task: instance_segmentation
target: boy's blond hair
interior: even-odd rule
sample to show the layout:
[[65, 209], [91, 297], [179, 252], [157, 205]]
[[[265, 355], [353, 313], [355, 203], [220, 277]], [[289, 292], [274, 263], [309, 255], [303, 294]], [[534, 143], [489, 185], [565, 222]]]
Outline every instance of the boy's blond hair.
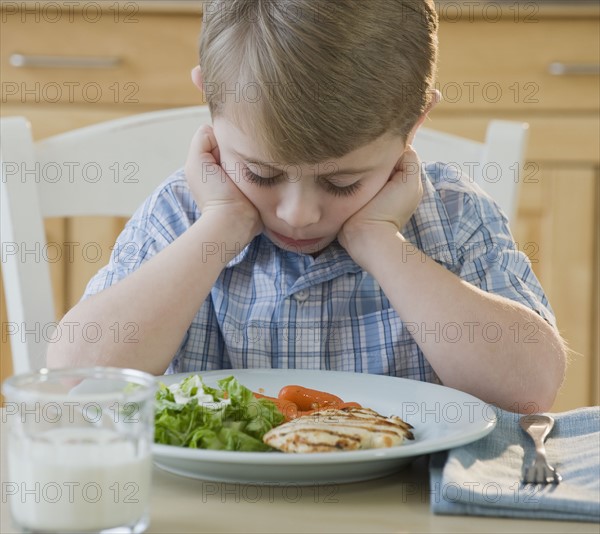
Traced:
[[200, 59], [206, 100], [213, 116], [223, 116], [254, 138], [272, 161], [280, 164], [321, 162], [328, 158], [338, 158], [388, 132], [405, 137], [424, 111], [432, 93], [437, 55], [437, 17], [432, 0], [214, 0], [204, 7], [204, 22], [200, 43]]

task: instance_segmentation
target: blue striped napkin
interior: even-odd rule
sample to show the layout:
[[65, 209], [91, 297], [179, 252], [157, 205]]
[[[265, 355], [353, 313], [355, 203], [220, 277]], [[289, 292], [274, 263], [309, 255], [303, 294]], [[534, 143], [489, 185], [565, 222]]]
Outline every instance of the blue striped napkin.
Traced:
[[600, 407], [596, 406], [551, 415], [555, 420], [555, 424], [545, 443], [549, 463], [562, 475], [563, 479], [559, 485], [535, 486], [523, 486], [520, 482], [522, 474], [523, 461], [530, 462], [535, 455], [534, 443], [518, 424], [521, 415], [497, 409], [498, 423], [495, 429], [487, 436], [471, 444], [433, 455], [430, 461], [430, 483], [431, 507], [434, 514], [476, 515], [595, 522], [600, 522]]

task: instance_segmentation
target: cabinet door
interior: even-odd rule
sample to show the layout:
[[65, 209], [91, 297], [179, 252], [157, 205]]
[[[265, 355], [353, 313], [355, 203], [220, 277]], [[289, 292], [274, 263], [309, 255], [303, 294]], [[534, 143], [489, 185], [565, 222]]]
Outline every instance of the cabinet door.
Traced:
[[[198, 40], [202, 19], [200, 13], [183, 14], [143, 13], [144, 6], [155, 2], [128, 2], [127, 8], [133, 8], [136, 12], [115, 17], [116, 1], [100, 10], [97, 20], [90, 20], [84, 11], [77, 10], [74, 6], [100, 8], [104, 2], [69, 2], [74, 9], [71, 16], [63, 10], [50, 17], [48, 12], [60, 2], [1, 2], [13, 8], [2, 11], [2, 31], [0, 35], [0, 65], [3, 76], [3, 102], [33, 104], [50, 106], [54, 104], [93, 107], [117, 105], [143, 106], [152, 105], [165, 107], [192, 105], [201, 101], [201, 95], [190, 79], [190, 71], [198, 62]], [[49, 4], [47, 9], [40, 10], [41, 4]]]
[[598, 148], [598, 118], [561, 115], [554, 117], [540, 117], [535, 115], [459, 116], [434, 112], [428, 127], [483, 142], [488, 121], [494, 118], [530, 122], [530, 138], [527, 150], [527, 167], [520, 180], [517, 216], [511, 226], [518, 248], [527, 254], [555, 312], [559, 329], [571, 351], [570, 362], [565, 380], [552, 411], [561, 411], [598, 403], [599, 344], [597, 340], [598, 332], [598, 293], [599, 289], [597, 255], [599, 250], [598, 215], [600, 205], [597, 146]]
[[590, 167], [559, 166], [541, 164], [539, 182], [535, 184], [524, 184], [523, 190], [526, 195], [528, 185], [536, 186], [537, 206], [531, 204], [523, 209], [522, 219], [526, 224], [515, 226], [515, 238], [522, 243], [533, 243], [536, 254], [534, 269], [540, 278], [555, 313], [559, 330], [568, 343], [570, 360], [565, 380], [552, 411], [560, 411], [597, 403], [595, 391], [597, 386], [598, 355], [594, 340], [597, 329], [598, 272], [596, 263], [597, 235], [594, 228], [598, 182], [597, 169]]
[[[4, 293], [4, 289], [2, 284], [2, 280], [0, 280], [0, 309], [1, 327], [0, 350], [0, 379], [3, 380], [12, 374], [12, 356], [9, 342], [7, 334], [8, 332], [8, 323]], [[0, 406], [3, 406], [3, 396], [0, 396]]]

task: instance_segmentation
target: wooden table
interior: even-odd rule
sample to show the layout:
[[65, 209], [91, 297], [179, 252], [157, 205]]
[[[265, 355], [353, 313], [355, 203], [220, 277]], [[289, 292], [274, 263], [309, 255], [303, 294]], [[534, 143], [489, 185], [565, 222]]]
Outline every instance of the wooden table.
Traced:
[[[271, 487], [210, 482], [185, 478], [165, 472], [158, 468], [154, 468], [151, 501], [151, 523], [148, 533], [234, 533], [337, 532], [341, 533], [462, 532], [598, 533], [598, 525], [591, 523], [505, 519], [467, 516], [436, 516], [430, 512], [430, 499], [439, 498], [439, 492], [430, 492], [428, 478], [427, 457], [422, 457], [400, 472], [380, 479], [359, 483], [339, 485], [306, 486], [284, 485]], [[11, 520], [5, 491], [7, 479], [6, 458], [3, 452], [1, 469], [2, 495], [0, 511], [0, 531], [4, 534], [18, 532]], [[0, 435], [4, 444], [6, 437], [3, 410]]]

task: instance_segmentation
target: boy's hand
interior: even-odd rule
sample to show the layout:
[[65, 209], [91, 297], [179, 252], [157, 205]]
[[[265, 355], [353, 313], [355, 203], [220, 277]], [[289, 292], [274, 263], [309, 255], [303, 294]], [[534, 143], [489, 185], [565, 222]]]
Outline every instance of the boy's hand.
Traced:
[[407, 145], [389, 180], [377, 195], [360, 210], [348, 219], [344, 224], [338, 235], [338, 240], [356, 262], [362, 266], [367, 258], [361, 258], [361, 253], [366, 243], [373, 243], [377, 236], [392, 231], [394, 235], [404, 227], [413, 214], [421, 200], [423, 192], [421, 180], [421, 163], [411, 145]]
[[241, 221], [249, 226], [253, 238], [263, 230], [261, 218], [257, 209], [238, 188], [221, 166], [219, 148], [212, 127], [208, 125], [202, 125], [193, 137], [185, 166], [185, 173], [188, 184], [194, 198], [203, 216], [218, 212], [228, 214], [232, 221]]

